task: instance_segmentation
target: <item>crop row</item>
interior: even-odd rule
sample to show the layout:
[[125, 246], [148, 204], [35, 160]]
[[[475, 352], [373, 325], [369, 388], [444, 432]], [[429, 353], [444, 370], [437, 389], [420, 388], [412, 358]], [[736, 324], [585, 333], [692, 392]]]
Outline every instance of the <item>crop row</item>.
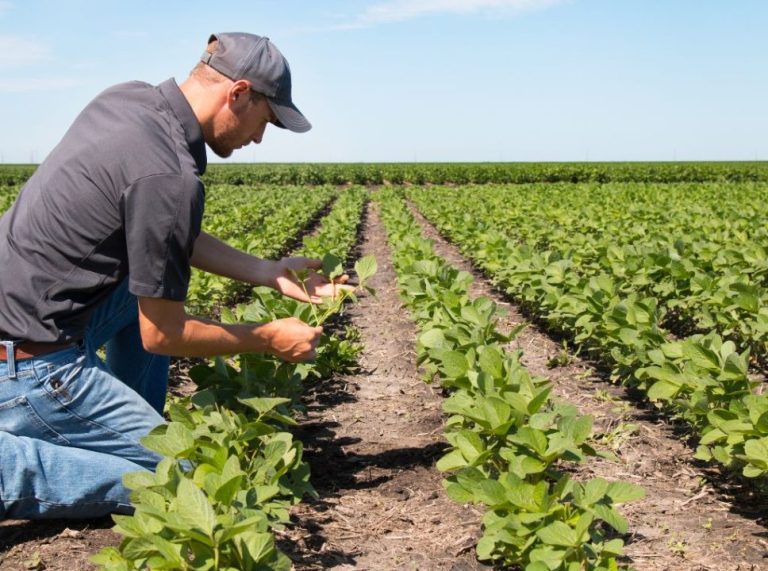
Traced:
[[[339, 347], [358, 352], [345, 340], [324, 335], [316, 364], [287, 364], [263, 354], [238, 355], [230, 364], [219, 358], [211, 364], [195, 367], [190, 373], [200, 389], [194, 396], [169, 405], [169, 423], [158, 428], [142, 442], [163, 457], [155, 473], [143, 472], [126, 476], [126, 485], [133, 490], [131, 498], [136, 510], [133, 516], [115, 516], [116, 530], [125, 537], [118, 548], [106, 548], [93, 559], [110, 571], [138, 569], [227, 569], [245, 571], [259, 569], [290, 570], [292, 562], [276, 548], [273, 532], [288, 523], [288, 509], [307, 494], [315, 494], [309, 481], [309, 467], [302, 459], [303, 446], [285, 429], [297, 424], [293, 418], [303, 382], [310, 376], [319, 376], [331, 366], [340, 368]], [[351, 249], [366, 196], [359, 189], [343, 196], [321, 226], [326, 246], [345, 257]], [[254, 316], [283, 317], [296, 314], [314, 314], [308, 304], [257, 295], [252, 302], [226, 314], [227, 319], [245, 322]], [[362, 282], [372, 271], [371, 261], [356, 264]], [[339, 258], [325, 257], [326, 267], [341, 263]], [[331, 309], [341, 309], [340, 303], [331, 303]]]
[[[719, 181], [739, 182], [768, 180], [768, 162], [664, 162], [638, 163], [307, 163], [285, 164], [210, 164], [204, 178], [206, 184], [222, 183], [240, 185], [271, 184], [365, 184], [369, 185], [392, 184], [436, 184], [574, 182], [694, 182]], [[1, 165], [0, 170], [0, 185], [23, 183], [34, 171], [36, 165]]]
[[701, 439], [697, 457], [707, 460], [714, 459], [728, 467], [740, 468], [748, 477], [764, 477], [768, 471], [768, 397], [757, 392], [758, 384], [749, 376], [749, 349], [739, 352], [732, 341], [724, 341], [717, 333], [699, 334], [679, 339], [670, 336], [660, 325], [659, 301], [654, 297], [620, 290], [609, 271], [572, 279], [558, 258], [511, 239], [506, 233], [492, 228], [488, 220], [466, 216], [477, 199], [469, 193], [463, 197], [458, 211], [452, 211], [453, 206], [424, 193], [412, 193], [412, 197], [422, 212], [501, 288], [547, 322], [550, 327], [566, 335], [589, 351], [590, 355], [610, 368], [614, 379], [643, 390], [651, 401], [688, 422]]
[[575, 407], [554, 401], [550, 395], [551, 387], [546, 380], [532, 377], [520, 362], [520, 352], [506, 353], [502, 346], [512, 338], [496, 331], [498, 308], [489, 298], [469, 299], [470, 274], [456, 270], [436, 255], [399, 197], [393, 191], [382, 191], [379, 195], [402, 298], [421, 331], [417, 346], [418, 360], [429, 378], [435, 377], [452, 394], [443, 405], [449, 416], [445, 435], [451, 446], [436, 466], [453, 474], [444, 482], [448, 496], [461, 503], [473, 502], [485, 505], [484, 534], [477, 546], [478, 556], [533, 571], [617, 569], [624, 542], [610, 535], [627, 533], [627, 523], [614, 506], [643, 496], [643, 490], [632, 484], [595, 479], [584, 482], [573, 481], [567, 473], [568, 464], [598, 454], [589, 444], [593, 418], [579, 415]]
[[[575, 285], [587, 278], [600, 275], [609, 276], [618, 291], [656, 298], [662, 324], [677, 334], [716, 331], [742, 349], [749, 348], [755, 361], [764, 363], [768, 352], [768, 253], [764, 245], [767, 237], [768, 208], [760, 198], [764, 192], [763, 185], [662, 185], [626, 184], [618, 185], [567, 185], [504, 187], [431, 188], [429, 198], [447, 202], [443, 210], [454, 219], [469, 218], [481, 221], [484, 228], [500, 232], [509, 240], [545, 256], [549, 262], [549, 279]], [[537, 269], [518, 264], [513, 270], [520, 273], [519, 279], [532, 279]], [[460, 195], [471, 194], [476, 200], [465, 204]]]
[[15, 199], [20, 189], [20, 185], [11, 185], [7, 186], [0, 186], [0, 215], [2, 215], [11, 205]]
[[238, 184], [271, 183], [276, 184], [364, 184], [368, 185], [445, 183], [466, 184], [504, 183], [641, 181], [645, 182], [768, 181], [768, 163], [749, 163], [373, 163], [234, 165], [212, 165], [205, 176], [208, 181]]
[[27, 164], [0, 164], [0, 187], [16, 185], [23, 183], [32, 175], [37, 167], [37, 165]]

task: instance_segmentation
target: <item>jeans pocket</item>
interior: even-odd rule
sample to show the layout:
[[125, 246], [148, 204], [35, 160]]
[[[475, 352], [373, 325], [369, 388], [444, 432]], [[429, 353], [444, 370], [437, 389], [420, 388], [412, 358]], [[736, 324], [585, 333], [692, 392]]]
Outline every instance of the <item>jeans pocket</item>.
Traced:
[[60, 404], [66, 406], [74, 400], [79, 392], [87, 389], [81, 385], [87, 381], [81, 373], [82, 373], [86, 364], [86, 356], [79, 352], [73, 360], [56, 363], [51, 363], [47, 364], [43, 375], [40, 379], [40, 383], [49, 396]]
[[31, 438], [45, 441], [60, 445], [70, 445], [70, 441], [51, 427], [39, 414], [25, 394], [9, 400], [0, 404], [0, 431], [18, 436]]

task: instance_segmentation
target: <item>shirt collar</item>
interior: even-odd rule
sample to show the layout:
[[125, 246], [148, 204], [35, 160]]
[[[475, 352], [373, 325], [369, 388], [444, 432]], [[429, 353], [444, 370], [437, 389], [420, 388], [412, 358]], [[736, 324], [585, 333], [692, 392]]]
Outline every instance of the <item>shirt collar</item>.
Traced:
[[168, 102], [172, 111], [180, 122], [184, 131], [187, 144], [191, 154], [195, 161], [200, 175], [204, 174], [207, 166], [207, 161], [206, 150], [201, 127], [188, 101], [178, 86], [175, 80], [171, 78], [158, 85], [158, 89], [163, 96]]

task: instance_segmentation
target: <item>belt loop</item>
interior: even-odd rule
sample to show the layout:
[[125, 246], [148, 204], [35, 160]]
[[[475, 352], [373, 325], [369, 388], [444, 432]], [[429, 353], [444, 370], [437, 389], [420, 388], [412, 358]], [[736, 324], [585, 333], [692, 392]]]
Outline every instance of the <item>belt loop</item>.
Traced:
[[15, 347], [15, 342], [3, 340], [0, 344], [4, 346], [6, 351], [6, 362], [7, 362], [9, 378], [12, 379], [16, 379]]

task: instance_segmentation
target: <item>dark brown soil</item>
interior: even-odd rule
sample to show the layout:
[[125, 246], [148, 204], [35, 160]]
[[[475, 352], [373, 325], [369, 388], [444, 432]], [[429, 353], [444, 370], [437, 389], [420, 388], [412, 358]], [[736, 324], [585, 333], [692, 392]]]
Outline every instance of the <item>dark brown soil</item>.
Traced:
[[[600, 477], [637, 483], [645, 488], [647, 498], [625, 505], [622, 510], [630, 523], [630, 534], [625, 551], [634, 567], [640, 571], [737, 571], [768, 569], [768, 532], [766, 516], [768, 505], [764, 499], [750, 490], [748, 483], [740, 482], [714, 469], [704, 467], [693, 459], [694, 450], [686, 443], [688, 436], [682, 428], [662, 418], [635, 394], [607, 382], [598, 369], [573, 354], [535, 325], [528, 322], [527, 326], [513, 341], [510, 348], [523, 350], [523, 362], [532, 374], [551, 379], [556, 396], [579, 407], [581, 413], [593, 415], [599, 444], [616, 455], [616, 462], [592, 458], [577, 469], [576, 478]], [[456, 267], [474, 273], [475, 279], [471, 294], [488, 296], [505, 309], [507, 314], [502, 320], [502, 329], [509, 330], [516, 325], [527, 322], [518, 309], [492, 288], [488, 280], [471, 266], [455, 247], [445, 241], [431, 224], [414, 211], [427, 236], [435, 241], [436, 251]]]
[[321, 500], [301, 504], [293, 515], [297, 524], [283, 535], [282, 546], [295, 561], [297, 569], [480, 569], [472, 550], [479, 531], [479, 514], [475, 509], [454, 504], [443, 494], [440, 474], [433, 466], [443, 451], [441, 400], [439, 388], [425, 384], [417, 371], [413, 349], [416, 331], [400, 304], [386, 240], [375, 206], [371, 204], [360, 255], [376, 254], [379, 270], [371, 284], [377, 291], [376, 297], [366, 297], [349, 310], [348, 318], [361, 332], [364, 349], [361, 374], [329, 381], [311, 391], [307, 399], [308, 411], [299, 437], [307, 446], [313, 481]]
[[33, 522], [10, 520], [0, 521], [0, 570], [41, 571], [71, 571], [97, 568], [89, 562], [89, 557], [104, 547], [117, 544], [120, 538], [109, 529], [112, 525], [111, 519], [105, 518], [100, 520]]

